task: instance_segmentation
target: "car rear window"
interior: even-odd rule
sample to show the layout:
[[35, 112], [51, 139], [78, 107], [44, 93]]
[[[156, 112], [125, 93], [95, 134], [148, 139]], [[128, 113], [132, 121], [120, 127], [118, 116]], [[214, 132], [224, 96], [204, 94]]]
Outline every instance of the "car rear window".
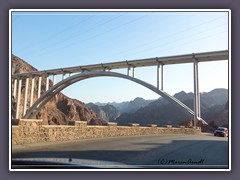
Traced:
[[218, 128], [217, 130], [224, 131], [226, 129], [222, 128]]

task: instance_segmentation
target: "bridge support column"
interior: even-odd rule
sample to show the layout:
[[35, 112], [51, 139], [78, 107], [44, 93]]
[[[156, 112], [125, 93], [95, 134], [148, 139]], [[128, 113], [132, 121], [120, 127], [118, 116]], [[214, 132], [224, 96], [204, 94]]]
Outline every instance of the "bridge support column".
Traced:
[[194, 56], [193, 70], [194, 68], [194, 127], [198, 126], [197, 125], [198, 120], [197, 118], [201, 116], [200, 113], [200, 101], [199, 86], [198, 71], [198, 62], [196, 58]]
[[[159, 80], [160, 82], [159, 77], [159, 72], [160, 66], [160, 62], [158, 62], [157, 69], [157, 89], [159, 89]], [[162, 83], [162, 78], [161, 81]], [[161, 89], [162, 89], [162, 88], [161, 87]]]
[[63, 73], [62, 75], [62, 79], [63, 81], [65, 77], [65, 73]]
[[49, 75], [47, 73], [46, 78], [46, 91], [48, 91], [49, 87]]
[[158, 63], [157, 68], [157, 89], [159, 89], [159, 73], [160, 63]]
[[23, 113], [23, 117], [25, 115], [27, 107], [27, 102], [28, 94], [28, 90], [29, 78], [26, 78], [25, 83], [25, 88], [24, 101]]
[[56, 83], [56, 75], [53, 75], [53, 85], [57, 84]]
[[18, 93], [17, 102], [16, 113], [16, 117], [14, 118], [19, 119], [19, 114], [20, 102], [21, 92], [22, 80], [21, 77], [18, 81]]
[[17, 86], [17, 79], [14, 79], [13, 93], [14, 98], [16, 98]]
[[132, 77], [135, 77], [135, 67], [132, 67]]
[[161, 90], [163, 90], [163, 63], [161, 66]]
[[130, 66], [128, 66], [127, 73], [128, 77], [130, 73]]
[[[157, 69], [157, 89], [159, 89], [159, 78], [160, 80], [159, 76], [160, 77], [159, 73], [160, 74], [159, 70], [160, 68], [160, 62], [158, 62]], [[161, 90], [163, 90], [163, 63], [161, 66]]]
[[32, 76], [31, 87], [30, 101], [30, 108], [32, 106], [33, 102], [33, 97], [35, 82], [35, 78], [36, 77]]
[[200, 99], [199, 84], [198, 68], [198, 62], [196, 62], [196, 70], [197, 78], [196, 76], [197, 88], [197, 96], [198, 110], [197, 108], [198, 113], [198, 117], [201, 117], [201, 108]]
[[39, 77], [38, 81], [39, 79], [38, 84], [38, 99], [40, 97], [41, 93], [41, 85], [42, 77], [40, 75]]

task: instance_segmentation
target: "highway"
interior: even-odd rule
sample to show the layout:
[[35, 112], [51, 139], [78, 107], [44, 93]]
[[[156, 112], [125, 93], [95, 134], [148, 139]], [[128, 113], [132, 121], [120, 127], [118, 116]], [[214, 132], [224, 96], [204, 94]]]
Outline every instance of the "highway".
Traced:
[[12, 146], [12, 158], [67, 158], [78, 159], [97, 160], [110, 161], [122, 163], [129, 165], [136, 165], [145, 168], [189, 168], [209, 168], [214, 169], [218, 168], [228, 169], [228, 138], [222, 137], [216, 137], [211, 134], [201, 134], [199, 135], [155, 135], [141, 136], [121, 137], [117, 137], [93, 139], [89, 139], [67, 142], [44, 143], [23, 145], [16, 145]]

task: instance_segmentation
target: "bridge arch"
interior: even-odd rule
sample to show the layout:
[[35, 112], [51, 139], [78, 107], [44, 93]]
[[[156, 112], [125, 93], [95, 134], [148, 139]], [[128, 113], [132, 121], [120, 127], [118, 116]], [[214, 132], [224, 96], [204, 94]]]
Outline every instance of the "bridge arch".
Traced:
[[[174, 97], [150, 84], [146, 82], [130, 76], [119, 73], [114, 72], [100, 71], [92, 71], [90, 72], [83, 72], [69, 77], [59, 82], [53, 86], [48, 90], [30, 107], [26, 113], [23, 118], [25, 119], [29, 119], [34, 118], [42, 107], [52, 98], [58, 93], [70, 85], [83, 80], [86, 79], [97, 77], [102, 77], [106, 76], [111, 77], [116, 77], [126, 79], [132, 81], [141, 85], [149, 89], [158, 94], [167, 100], [171, 103], [175, 105], [187, 115], [191, 118], [193, 118], [194, 114], [194, 112], [188, 107], [180, 101]], [[197, 119], [201, 121], [205, 124], [207, 124], [201, 117]]]

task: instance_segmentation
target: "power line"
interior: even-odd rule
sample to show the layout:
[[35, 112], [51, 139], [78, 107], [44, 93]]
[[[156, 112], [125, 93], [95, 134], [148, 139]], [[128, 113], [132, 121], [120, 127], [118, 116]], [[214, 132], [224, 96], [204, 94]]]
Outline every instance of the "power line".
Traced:
[[[80, 34], [78, 34], [80, 33], [76, 34], [70, 38], [62, 40], [61, 40], [55, 43], [57, 44], [64, 43], [62, 42], [68, 41], [78, 36], [80, 36], [84, 34], [89, 33], [89, 31], [90, 31], [99, 27], [100, 26], [102, 26], [116, 19], [117, 18], [118, 18], [123, 15], [117, 15], [119, 16], [114, 16], [116, 17], [112, 18], [101, 24], [93, 27]], [[40, 51], [46, 50], [44, 49], [49, 49], [49, 45], [48, 45], [44, 47], [39, 50], [38, 49], [38, 53]], [[51, 51], [44, 53], [45, 55], [46, 53], [49, 54], [49, 52], [53, 52]], [[39, 55], [34, 55], [36, 56], [32, 56], [35, 57]]]
[[25, 51], [30, 49], [28, 48], [31, 48], [37, 45], [41, 44], [46, 41], [48, 41], [54, 38], [67, 31], [70, 29], [71, 29], [77, 26], [82, 23], [87, 21], [97, 15], [93, 15], [89, 17], [74, 24], [64, 29], [63, 30], [56, 33], [53, 34], [55, 35], [50, 35], [44, 39], [41, 40], [35, 43], [33, 43], [19, 50], [20, 51], [24, 52]]
[[[164, 50], [171, 50], [177, 48], [181, 47], [180, 46], [182, 47], [183, 45], [195, 43], [197, 41], [203, 40], [204, 39], [208, 39], [208, 38], [216, 36], [222, 33], [227, 32], [227, 30], [225, 30], [220, 32], [219, 32], [209, 35], [203, 37], [193, 40], [179, 44], [178, 45], [166, 48], [160, 49], [161, 51]], [[133, 54], [133, 55], [138, 54], [144, 53], [147, 51], [143, 50], [145, 51], [140, 51], [142, 52], [138, 51], [138, 52]], [[156, 46], [155, 48], [157, 48]]]
[[[179, 34], [179, 33], [183, 33], [208, 23], [215, 21], [223, 17], [222, 16], [215, 18], [192, 27], [184, 29], [180, 31], [173, 33], [170, 34], [166, 36], [159, 38], [156, 39], [147, 43], [143, 43], [142, 45], [132, 48], [123, 51], [126, 53], [126, 51], [131, 51], [134, 49], [138, 49], [147, 45], [152, 44], [160, 40], [168, 38], [169, 36], [173, 36]], [[100, 36], [104, 34], [119, 28], [120, 27], [124, 26], [140, 19], [143, 18], [142, 16], [138, 18], [133, 20], [119, 25], [101, 33], [98, 33], [89, 37], [85, 39], [81, 40], [81, 43], [95, 38]], [[41, 56], [42, 55], [53, 53], [64, 48], [67, 48], [74, 45], [80, 43], [78, 42], [74, 42], [59, 48], [55, 48], [55, 50], [48, 51], [45, 53], [41, 54], [39, 53], [31, 57]], [[112, 18], [105, 22], [99, 25], [95, 26], [87, 31], [80, 34], [77, 34], [72, 37], [71, 38], [80, 36], [87, 33], [91, 30], [95, 29], [114, 20], [120, 16], [122, 15], [119, 15], [119, 16]], [[66, 41], [70, 39], [60, 41], [60, 43]], [[148, 48], [149, 49], [157, 48], [160, 46], [156, 46], [158, 47]], [[47, 48], [45, 48], [39, 50], [43, 50], [50, 47], [45, 47]], [[178, 39], [176, 40], [174, 40], [174, 42], [179, 41]], [[111, 57], [115, 55], [110, 55], [112, 56], [108, 56], [106, 57]], [[185, 38], [180, 38], [183, 39]], [[168, 43], [169, 44], [172, 42]], [[121, 53], [116, 53], [119, 54]]]
[[[90, 38], [85, 39], [80, 42], [84, 42], [87, 41], [96, 37], [98, 37], [102, 35], [118, 28], [123, 26], [134, 22], [139, 20], [140, 19], [144, 18], [144, 17], [148, 15], [143, 15], [145, 16], [142, 16], [133, 20], [120, 25], [110, 29], [101, 33], [99, 33], [90, 37]], [[55, 52], [64, 48], [67, 48], [74, 45], [80, 43], [78, 42], [74, 42], [76, 43], [72, 43], [70, 44], [56, 49], [54, 52]], [[44, 53], [45, 56], [45, 54], [54, 53], [52, 52], [54, 51], [49, 51], [49, 52]], [[33, 57], [40, 56], [38, 55], [34, 55], [36, 56], [31, 56]], [[120, 14], [119, 16], [121, 16]]]
[[207, 21], [203, 23], [199, 24], [195, 26], [193, 26], [189, 28], [187, 28], [183, 30], [173, 33], [170, 34], [160, 38], [158, 38], [154, 40], [147, 43], [144, 43], [140, 45], [133, 48], [130, 48], [122, 51], [113, 55], [108, 56], [103, 59], [107, 59], [106, 58], [117, 56], [116, 55], [125, 53], [129, 51], [131, 51], [135, 49], [138, 49], [140, 47], [146, 46], [155, 42], [158, 42], [159, 40], [163, 40], [168, 38], [170, 36], [179, 35], [177, 34], [183, 33], [185, 32], [196, 28], [209, 23], [217, 20], [223, 17], [221, 16], [216, 18], [215, 18], [209, 21]]

